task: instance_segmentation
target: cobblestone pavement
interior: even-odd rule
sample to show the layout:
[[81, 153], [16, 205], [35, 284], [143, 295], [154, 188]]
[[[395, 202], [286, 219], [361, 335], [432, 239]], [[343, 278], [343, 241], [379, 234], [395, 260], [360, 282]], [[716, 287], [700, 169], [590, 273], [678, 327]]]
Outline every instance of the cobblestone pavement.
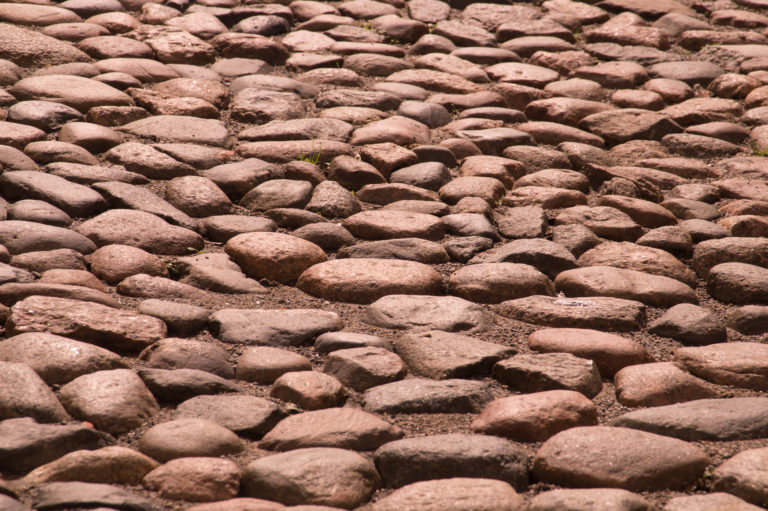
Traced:
[[466, 0], [349, 0], [344, 2], [245, 0], [35, 0], [0, 3], [0, 375], [0, 510], [242, 511], [359, 509], [369, 511], [743, 511], [768, 507], [768, 191], [768, 0], [628, 0], [473, 3]]

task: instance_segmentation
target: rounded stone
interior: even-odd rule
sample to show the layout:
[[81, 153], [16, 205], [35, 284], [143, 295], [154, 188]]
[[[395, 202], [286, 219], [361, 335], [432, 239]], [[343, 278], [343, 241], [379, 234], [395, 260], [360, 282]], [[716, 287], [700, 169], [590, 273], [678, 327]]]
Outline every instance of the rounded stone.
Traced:
[[65, 383], [74, 379], [81, 375], [103, 370], [115, 369], [123, 367], [123, 362], [117, 354], [91, 344], [44, 332], [29, 332], [10, 337], [0, 343], [0, 360], [23, 363], [29, 365], [49, 385]]
[[611, 377], [623, 367], [643, 363], [649, 360], [650, 356], [642, 345], [630, 339], [611, 333], [588, 329], [566, 328], [546, 328], [534, 332], [528, 336], [528, 345], [532, 350], [546, 353], [563, 352], [594, 361], [603, 377]]
[[533, 474], [539, 481], [566, 487], [607, 487], [620, 488], [632, 491], [649, 491], [684, 488], [693, 483], [703, 472], [710, 460], [704, 451], [692, 444], [676, 439], [621, 427], [594, 426], [573, 428], [557, 434], [544, 443], [534, 458]]
[[506, 437], [518, 441], [529, 442], [542, 441], [563, 430], [578, 426], [597, 425], [598, 417], [597, 407], [590, 400], [580, 393], [568, 390], [552, 390], [498, 399], [488, 404], [478, 418], [471, 425], [473, 432]]
[[373, 240], [416, 237], [438, 242], [444, 237], [444, 228], [441, 220], [431, 215], [392, 210], [376, 210], [374, 211], [364, 211], [353, 215], [343, 220], [343, 226], [358, 238]]
[[466, 266], [459, 269], [452, 274], [448, 283], [450, 293], [471, 301], [483, 303], [499, 303], [503, 301], [533, 295], [546, 295], [553, 296], [555, 292], [554, 286], [547, 276], [531, 266], [525, 264], [505, 263], [487, 263]]
[[297, 237], [281, 233], [263, 232], [252, 232], [238, 235], [230, 239], [225, 246], [225, 251], [243, 270], [248, 276], [258, 279], [268, 279], [283, 283], [293, 282], [309, 267], [325, 262], [327, 258], [323, 250], [315, 244]]
[[525, 500], [506, 482], [491, 479], [471, 478], [452, 478], [418, 482], [405, 486], [371, 505], [371, 511], [399, 511], [405, 509], [412, 511], [427, 511], [433, 509], [452, 511], [523, 511], [525, 507]]
[[139, 359], [146, 361], [148, 367], [163, 369], [195, 369], [208, 372], [224, 378], [234, 378], [234, 370], [228, 359], [227, 351], [214, 343], [180, 338], [166, 338], [153, 344], [140, 353]]
[[234, 462], [225, 459], [201, 457], [189, 457], [172, 460], [155, 469], [144, 477], [142, 484], [148, 490], [155, 491], [160, 498], [198, 502], [225, 500], [237, 496], [240, 484], [240, 470]]
[[73, 416], [93, 423], [97, 428], [115, 435], [125, 433], [140, 426], [148, 419], [160, 410], [156, 401], [141, 379], [134, 371], [127, 369], [117, 369], [106, 371], [100, 371], [78, 377], [61, 388], [60, 398], [62, 403]]
[[313, 410], [337, 406], [345, 400], [346, 392], [342, 384], [334, 376], [314, 371], [287, 372], [275, 380], [270, 395], [271, 397], [296, 404], [306, 410]]
[[318, 505], [348, 508], [353, 508], [367, 502], [375, 490], [380, 486], [381, 482], [373, 462], [354, 452], [335, 448], [305, 448], [261, 458], [247, 465], [243, 474], [243, 494], [247, 496], [277, 501], [287, 505]]
[[428, 265], [411, 261], [384, 259], [352, 258], [348, 259], [338, 259], [317, 264], [304, 272], [297, 281], [297, 287], [306, 293], [323, 298], [352, 303], [370, 303], [386, 295], [405, 294], [437, 295], [442, 293], [442, 277]]
[[762, 476], [765, 463], [768, 458], [768, 448], [756, 448], [742, 451], [726, 461], [715, 469], [713, 490], [729, 493], [763, 508], [768, 504], [768, 486]]
[[248, 347], [240, 357], [237, 364], [237, 378], [262, 384], [270, 384], [285, 373], [311, 370], [311, 364], [305, 357], [284, 349], [266, 346]]
[[103, 246], [111, 244], [131, 245], [157, 254], [187, 255], [192, 250], [201, 250], [204, 246], [204, 240], [200, 235], [191, 230], [170, 224], [156, 215], [142, 211], [123, 209], [111, 209], [77, 226], [77, 231], [92, 240], [96, 245]]
[[244, 446], [242, 441], [230, 430], [214, 422], [202, 419], [193, 419], [179, 419], [161, 423], [147, 430], [139, 441], [139, 450], [145, 454], [157, 460], [164, 462], [177, 458], [207, 456], [213, 457], [230, 454], [235, 454], [243, 450]]
[[174, 206], [193, 217], [206, 217], [216, 215], [223, 215], [229, 212], [231, 202], [224, 192], [210, 179], [199, 176], [183, 176], [170, 181], [166, 189], [166, 200]]
[[109, 105], [118, 106], [127, 106], [131, 104], [131, 98], [126, 94], [106, 84], [84, 77], [69, 75], [43, 75], [29, 77], [19, 81], [12, 87], [11, 92], [15, 97], [21, 100], [47, 100], [54, 99], [61, 103], [72, 107], [84, 113], [93, 107]]

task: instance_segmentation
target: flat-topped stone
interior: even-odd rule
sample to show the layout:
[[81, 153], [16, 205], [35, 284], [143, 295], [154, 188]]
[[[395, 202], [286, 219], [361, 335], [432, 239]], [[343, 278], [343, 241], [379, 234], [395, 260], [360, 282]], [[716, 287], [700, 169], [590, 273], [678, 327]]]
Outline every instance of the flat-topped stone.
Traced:
[[247, 437], [260, 437], [271, 429], [286, 415], [277, 404], [269, 400], [259, 397], [230, 393], [232, 394], [208, 395], [200, 395], [187, 400], [178, 405], [174, 414], [174, 418], [192, 418], [208, 420], [217, 423], [238, 434]]
[[567, 298], [543, 296], [532, 296], [524, 298], [506, 301], [500, 304], [500, 313], [511, 318], [530, 323], [556, 327], [568, 327], [602, 329], [618, 331], [630, 331], [639, 329], [644, 320], [645, 314], [645, 306], [641, 303], [636, 301], [607, 297]]
[[[673, 338], [687, 344], [708, 344], [726, 341], [727, 335], [725, 324], [719, 320], [715, 314], [705, 308], [690, 304], [680, 304], [670, 308], [667, 312], [649, 325], [648, 333]], [[710, 290], [710, 295], [714, 295]]]
[[659, 140], [665, 135], [682, 131], [681, 127], [667, 116], [659, 113], [637, 108], [627, 108], [595, 113], [583, 118], [579, 123], [579, 127], [601, 137], [610, 144], [618, 144], [637, 139]]
[[488, 312], [482, 307], [457, 297], [440, 297], [421, 295], [391, 295], [380, 298], [369, 306], [363, 318], [364, 322], [377, 326], [393, 329], [410, 329], [418, 331], [431, 330], [441, 330], [451, 332], [461, 332], [472, 333], [481, 332], [489, 328], [492, 324], [493, 320]]
[[120, 209], [114, 209], [105, 212], [77, 226], [77, 231], [91, 240], [98, 246], [103, 246], [111, 244], [118, 244], [134, 246], [153, 253], [160, 254], [187, 255], [191, 249], [196, 250], [202, 250], [204, 243], [203, 238], [195, 232], [185, 228], [172, 225], [155, 215], [140, 211]]
[[656, 407], [630, 412], [619, 417], [614, 423], [618, 426], [632, 428], [690, 441], [705, 440], [740, 440], [766, 437], [768, 433], [768, 399], [760, 397], [744, 397], [740, 398], [708, 399], [689, 401], [685, 403]]
[[525, 442], [543, 441], [559, 432], [572, 427], [597, 425], [597, 409], [590, 399], [577, 392], [566, 390], [552, 390], [502, 398], [492, 401], [473, 422], [471, 427], [474, 432], [505, 437], [513, 440]]
[[695, 495], [678, 497], [674, 498], [667, 502], [664, 511], [716, 511], [724, 509], [739, 511], [758, 511], [760, 508], [749, 503], [733, 495], [721, 492], [716, 492], [704, 495]]
[[543, 67], [516, 62], [505, 62], [488, 67], [486, 71], [491, 78], [498, 81], [518, 84], [533, 87], [543, 87], [549, 83], [558, 79], [558, 72]]
[[479, 411], [493, 398], [486, 383], [475, 381], [456, 379], [449, 379], [440, 381], [418, 378], [411, 378], [404, 380], [380, 385], [366, 390], [363, 396], [364, 408], [369, 411], [376, 413], [396, 414], [401, 413], [473, 413]]
[[695, 246], [692, 262], [692, 267], [700, 277], [706, 277], [712, 267], [722, 263], [735, 262], [754, 265], [768, 268], [768, 239], [756, 237], [727, 237], [729, 238], [704, 240]]
[[383, 445], [375, 451], [374, 456], [377, 467], [380, 472], [385, 486], [398, 488], [417, 481], [458, 477], [479, 477], [502, 480], [519, 490], [524, 489], [528, 482], [527, 467], [528, 456], [518, 445], [501, 438], [483, 435], [465, 434], [442, 434], [397, 440]]
[[710, 269], [707, 281], [707, 292], [714, 298], [728, 303], [743, 304], [768, 304], [768, 269], [750, 264], [731, 262], [716, 265]]
[[84, 113], [93, 107], [109, 105], [118, 106], [127, 106], [131, 104], [131, 98], [126, 94], [106, 84], [85, 77], [70, 75], [42, 75], [25, 78], [15, 83], [10, 92], [19, 100], [34, 100], [55, 101], [72, 107]]
[[225, 146], [229, 135], [225, 126], [221, 121], [213, 119], [204, 119], [196, 117], [181, 115], [158, 115], [126, 124], [118, 128], [119, 130], [136, 136], [148, 138], [160, 142], [172, 142], [205, 144], [217, 146]]
[[317, 336], [326, 332], [340, 330], [344, 324], [340, 317], [335, 313], [327, 311], [308, 309], [273, 310], [267, 309], [221, 309], [212, 314], [209, 321], [213, 330], [222, 341], [229, 344], [242, 344], [276, 346], [296, 346], [312, 343]]
[[95, 191], [86, 186], [72, 182], [60, 177], [47, 173], [31, 171], [15, 171], [13, 172], [4, 172], [0, 179], [0, 188], [6, 198], [15, 200], [24, 199], [37, 199], [45, 201], [59, 208], [71, 216], [76, 217], [87, 217], [102, 212], [106, 207], [106, 201]]
[[492, 376], [496, 379], [510, 388], [525, 393], [552, 390], [568, 390], [580, 392], [590, 398], [596, 396], [602, 389], [599, 371], [593, 361], [577, 357], [568, 353], [527, 354], [518, 354], [499, 362], [493, 367]]
[[729, 342], [700, 347], [687, 347], [678, 349], [674, 353], [674, 359], [683, 364], [688, 371], [697, 376], [713, 383], [757, 390], [768, 390], [768, 346], [762, 344], [749, 342]]
[[642, 345], [630, 339], [614, 334], [590, 329], [568, 328], [545, 328], [531, 333], [528, 337], [528, 346], [535, 351], [547, 353], [563, 352], [594, 361], [598, 368], [601, 376], [611, 377], [624, 367], [647, 362], [650, 356]]
[[242, 451], [245, 443], [233, 432], [217, 423], [202, 419], [192, 418], [170, 420], [157, 424], [146, 430], [139, 440], [138, 447], [141, 452], [159, 461], [164, 462], [174, 459], [189, 457], [215, 457], [232, 454], [236, 454]]
[[367, 389], [402, 379], [406, 374], [406, 367], [401, 358], [387, 349], [368, 346], [366, 347], [352, 348], [337, 350], [331, 353], [323, 369], [325, 373], [332, 375], [346, 386], [359, 392], [363, 392]]
[[16, 220], [0, 221], [0, 243], [12, 254], [20, 254], [28, 252], [48, 251], [62, 249], [70, 249], [85, 254], [91, 253], [96, 249], [96, 245], [84, 235], [69, 229], [35, 222]]
[[63, 298], [97, 303], [113, 307], [117, 307], [118, 303], [111, 297], [102, 290], [97, 290], [81, 285], [75, 285], [52, 283], [48, 283], [39, 281], [30, 283], [8, 283], [0, 285], [0, 301], [3, 305], [10, 306], [20, 300], [33, 295], [58, 297]]
[[768, 504], [768, 488], [762, 476], [765, 463], [768, 458], [768, 448], [756, 448], [743, 450], [726, 461], [714, 470], [714, 479], [713, 490], [717, 491], [726, 492], [763, 508]]
[[413, 237], [436, 241], [440, 241], [444, 235], [444, 228], [440, 219], [431, 215], [390, 210], [375, 210], [361, 212], [348, 217], [341, 224], [358, 238], [375, 240], [380, 239], [407, 238]]
[[125, 509], [134, 509], [142, 511], [150, 511], [154, 506], [150, 501], [132, 492], [114, 485], [73, 481], [71, 482], [52, 482], [44, 485], [36, 495], [33, 504], [36, 509], [78, 508], [121, 507]]
[[696, 286], [697, 282], [695, 274], [684, 264], [678, 259], [666, 251], [658, 248], [648, 247], [629, 242], [604, 242], [585, 252], [578, 258], [577, 262], [581, 267], [598, 266], [609, 266], [642, 272], [653, 275], [668, 277], [679, 281], [691, 287]]
[[531, 266], [525, 264], [505, 263], [486, 263], [466, 266], [457, 270], [451, 275], [448, 285], [451, 293], [466, 299], [481, 303], [499, 303], [503, 301], [531, 295], [554, 295], [554, 287], [551, 281], [542, 273]]
[[243, 487], [242, 491], [245, 496], [280, 502], [287, 505], [323, 506], [349, 508], [353, 508], [366, 502], [381, 484], [381, 480], [372, 461], [352, 451], [342, 449], [317, 447], [301, 449], [259, 458], [245, 466], [242, 481]]
[[88, 343], [75, 340], [45, 332], [29, 332], [10, 337], [0, 343], [0, 361], [24, 363], [30, 367], [49, 385], [65, 383], [81, 375], [101, 370], [117, 369], [124, 366], [121, 358], [116, 354]]
[[410, 371], [417, 375], [437, 379], [459, 378], [480, 375], [486, 375], [490, 374], [491, 367], [498, 361], [514, 354], [514, 349], [501, 345], [476, 339], [460, 334], [433, 330], [424, 332], [404, 335], [396, 340], [394, 344], [395, 350], [406, 363]]
[[370, 303], [388, 295], [413, 294], [432, 295], [441, 294], [443, 285], [441, 276], [429, 266], [418, 262], [393, 259], [350, 258], [333, 260], [314, 265], [302, 273], [297, 282], [297, 287], [306, 293], [327, 299], [356, 303]]
[[288, 417], [279, 422], [260, 442], [260, 446], [267, 449], [284, 451], [312, 447], [334, 447], [365, 451], [373, 450], [386, 443], [400, 438], [405, 435], [403, 431], [374, 415], [358, 409], [346, 408], [329, 408], [329, 409], [306, 412]]
[[43, 332], [70, 337], [120, 351], [137, 352], [166, 336], [166, 326], [160, 319], [89, 302], [52, 297], [32, 296], [18, 302], [11, 308], [6, 327], [10, 336], [30, 332]]
[[448, 262], [449, 256], [441, 244], [418, 238], [397, 238], [399, 239], [372, 241], [360, 243], [340, 249], [337, 254], [337, 258], [360, 258], [409, 260], [426, 264], [438, 264]]
[[617, 401], [625, 406], [661, 406], [675, 403], [715, 397], [716, 393], [709, 384], [703, 380], [692, 375], [673, 362], [656, 362], [633, 365], [624, 368], [615, 375], [614, 384]]
[[[416, 482], [401, 488], [381, 499], [371, 505], [371, 511], [395, 511], [406, 509], [413, 511], [427, 511], [434, 508], [455, 511], [523, 511], [526, 504], [522, 497], [506, 482], [490, 479], [456, 477], [455, 478]], [[468, 495], [472, 495], [471, 499], [467, 499]]]
[[632, 241], [642, 235], [642, 228], [626, 214], [617, 209], [606, 206], [573, 206], [562, 211], [555, 219], [555, 225], [575, 224], [583, 224], [599, 236], [618, 241]]
[[529, 265], [537, 269], [552, 279], [562, 271], [577, 267], [576, 259], [570, 251], [561, 244], [549, 240], [536, 238], [537, 239], [521, 239], [512, 241], [478, 254], [470, 260], [468, 264], [515, 263]]
[[533, 473], [540, 481], [567, 487], [605, 487], [620, 488], [632, 491], [648, 491], [683, 488], [694, 482], [703, 472], [709, 462], [707, 455], [699, 448], [684, 441], [621, 427], [594, 426], [573, 428], [559, 433], [543, 444], [534, 458]]
[[694, 290], [679, 281], [664, 276], [654, 275], [638, 271], [604, 266], [592, 266], [584, 268], [578, 268], [560, 273], [555, 280], [555, 287], [570, 297], [595, 296], [607, 296], [638, 301], [650, 306], [663, 307], [668, 307], [682, 303], [699, 303]]
[[641, 496], [625, 490], [617, 489], [600, 488], [598, 489], [562, 489], [552, 490], [540, 493], [531, 499], [529, 511], [574, 511], [591, 510], [597, 508], [603, 511], [651, 511], [657, 508]]
[[270, 384], [283, 374], [294, 371], [306, 371], [311, 370], [311, 365], [308, 359], [294, 352], [281, 348], [266, 346], [246, 348], [237, 360], [237, 379], [264, 384]]

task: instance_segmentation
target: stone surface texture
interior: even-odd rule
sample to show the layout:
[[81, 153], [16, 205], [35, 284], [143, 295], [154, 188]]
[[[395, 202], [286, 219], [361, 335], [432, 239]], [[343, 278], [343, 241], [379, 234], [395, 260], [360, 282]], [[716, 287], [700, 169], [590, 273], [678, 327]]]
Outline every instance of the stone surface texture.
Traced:
[[233, 511], [355, 509], [361, 511], [700, 511], [768, 507], [768, 343], [768, 0], [544, 0], [536, 2], [477, 0], [6, 0], [0, 11], [0, 510]]

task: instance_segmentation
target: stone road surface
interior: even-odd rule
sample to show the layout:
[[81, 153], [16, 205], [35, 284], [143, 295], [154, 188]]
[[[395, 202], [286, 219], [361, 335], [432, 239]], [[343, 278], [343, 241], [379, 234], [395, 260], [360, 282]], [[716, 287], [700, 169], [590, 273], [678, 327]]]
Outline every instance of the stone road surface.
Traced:
[[181, 511], [363, 510], [368, 511], [743, 511], [768, 508], [768, 120], [768, 0], [554, 0], [496, 3], [461, 0], [67, 0], [0, 3], [0, 488], [2, 511], [58, 510]]

